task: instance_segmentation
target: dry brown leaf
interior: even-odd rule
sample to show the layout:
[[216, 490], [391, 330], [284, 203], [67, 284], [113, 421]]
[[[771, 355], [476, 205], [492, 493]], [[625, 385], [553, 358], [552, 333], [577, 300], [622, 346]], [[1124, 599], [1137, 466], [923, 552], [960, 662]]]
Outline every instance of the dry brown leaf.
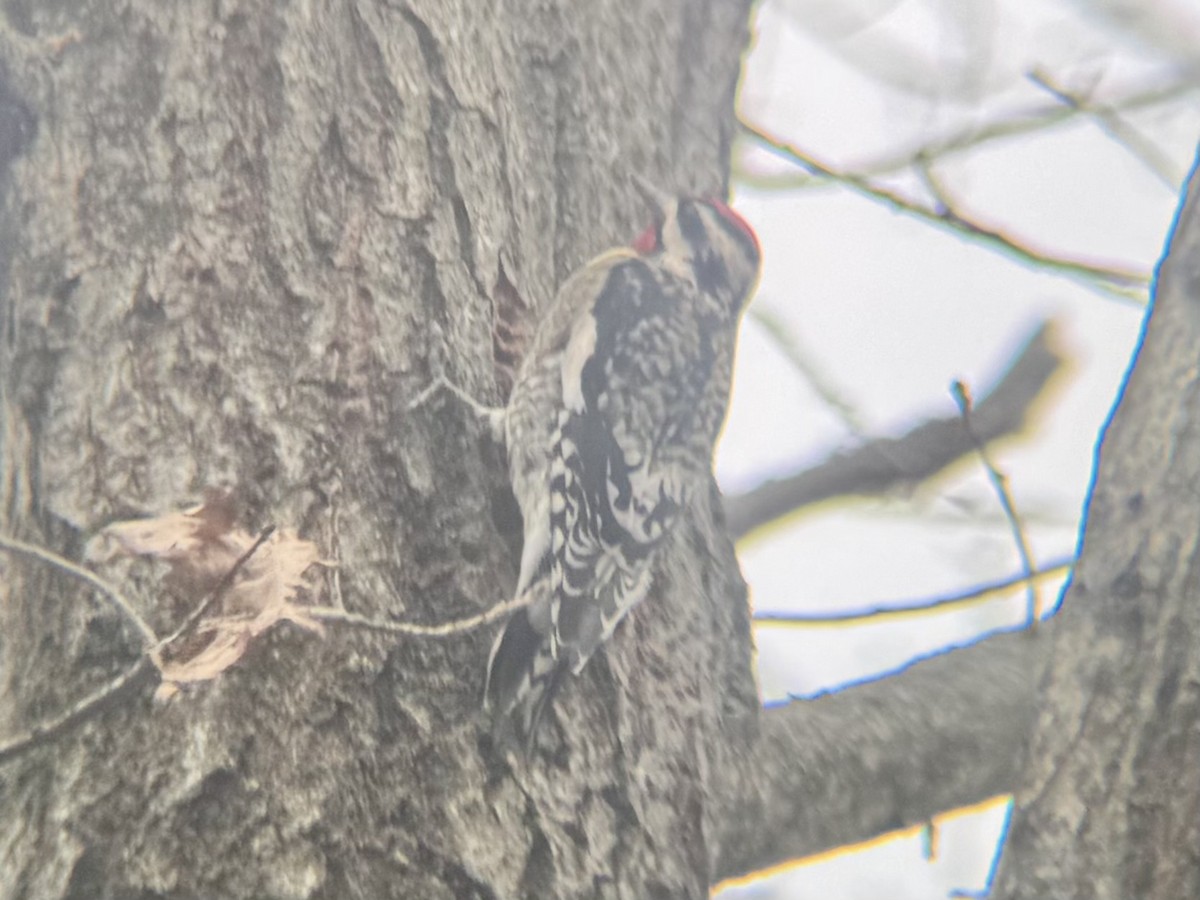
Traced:
[[[326, 565], [315, 543], [300, 538], [293, 529], [277, 529], [243, 565], [236, 578], [191, 633], [150, 655], [163, 679], [155, 698], [166, 699], [178, 692], [180, 685], [214, 679], [243, 657], [255, 639], [283, 620], [322, 635], [324, 626], [307, 614], [300, 598], [310, 599], [317, 586], [304, 575], [313, 565]], [[112, 553], [160, 559], [171, 567], [165, 580], [173, 593], [184, 596], [186, 609], [196, 608], [255, 542], [255, 536], [234, 526], [234, 506], [229, 493], [210, 492], [201, 507], [148, 519], [114, 523], [101, 532]]]
[[108, 556], [115, 553], [159, 559], [171, 565], [166, 584], [179, 596], [199, 598], [213, 588], [254, 541], [254, 537], [244, 530], [234, 528], [236, 509], [230, 491], [208, 490], [203, 504], [192, 509], [151, 518], [113, 523], [102, 531], [101, 537], [108, 546]]
[[250, 646], [252, 635], [245, 629], [218, 631], [203, 649], [184, 660], [166, 661], [162, 652], [151, 653], [151, 659], [159, 669], [162, 681], [155, 693], [155, 700], [165, 700], [176, 694], [182, 685], [213, 679], [240, 660]]

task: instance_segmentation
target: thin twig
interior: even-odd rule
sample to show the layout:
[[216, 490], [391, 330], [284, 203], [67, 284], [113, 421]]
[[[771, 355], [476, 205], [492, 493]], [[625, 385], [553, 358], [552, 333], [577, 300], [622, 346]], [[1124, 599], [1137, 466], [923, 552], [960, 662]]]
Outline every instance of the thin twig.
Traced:
[[[227, 592], [242, 569], [273, 533], [276, 527], [272, 525], [265, 529], [170, 635], [159, 640], [151, 628], [133, 613], [127, 599], [115, 588], [92, 573], [44, 549], [9, 538], [0, 537], [0, 548], [27, 555], [59, 568], [91, 584], [111, 598], [118, 607], [130, 614], [130, 618], [141, 625], [148, 638], [145, 650], [138, 660], [110, 682], [77, 701], [53, 719], [36, 724], [23, 734], [0, 743], [0, 763], [42, 744], [94, 715], [119, 694], [131, 688], [143, 676], [148, 674], [155, 656], [164, 648], [188, 633]], [[415, 636], [440, 637], [463, 633], [491, 623], [529, 604], [531, 598], [528, 593], [476, 615], [438, 625], [421, 625], [376, 619], [328, 607], [304, 607], [305, 613], [316, 619], [377, 631]]]
[[757, 302], [749, 308], [749, 316], [762, 327], [767, 335], [830, 410], [836, 415], [851, 434], [859, 438], [865, 437], [867, 432], [866, 425], [853, 405], [818, 367], [801, 346], [797, 338], [783, 321], [774, 313]]
[[441, 637], [459, 634], [487, 625], [513, 612], [529, 605], [531, 598], [528, 593], [521, 596], [494, 606], [476, 615], [436, 625], [426, 625], [377, 619], [329, 607], [304, 607], [304, 612], [312, 618], [375, 631], [412, 636]]
[[952, 215], [957, 216], [953, 202], [933, 169], [933, 160], [929, 158], [922, 158], [914, 163], [914, 167], [923, 184], [935, 203], [934, 209], [940, 215], [945, 216]]
[[[761, 625], [793, 625], [810, 627], [839, 626], [867, 621], [876, 621], [974, 606], [1029, 580], [1030, 576], [1024, 572], [1000, 581], [978, 586], [957, 594], [877, 606], [857, 610], [814, 613], [756, 612], [752, 618], [755, 623]], [[1039, 581], [1063, 574], [1073, 566], [1075, 557], [1064, 557], [1055, 560], [1032, 574], [1032, 578]]]
[[1108, 266], [1102, 266], [1049, 253], [1013, 239], [997, 228], [969, 218], [954, 210], [934, 208], [914, 201], [859, 174], [841, 171], [793, 145], [770, 135], [742, 119], [738, 121], [744, 133], [777, 156], [814, 174], [891, 208], [973, 240], [984, 246], [1010, 254], [1031, 267], [1075, 280], [1107, 296], [1141, 305], [1145, 304], [1150, 278], [1149, 274]]
[[1032, 631], [1040, 617], [1040, 602], [1036, 580], [1034, 576], [1035, 568], [1028, 540], [1008, 487], [1007, 478], [995, 465], [990, 458], [985, 444], [974, 431], [971, 421], [972, 402], [968, 389], [962, 381], [955, 381], [951, 387], [951, 393], [960, 411], [963, 426], [970, 438], [994, 488], [1009, 523], [1013, 538], [1018, 550], [1027, 581], [1027, 595], [1028, 599], [1027, 618], [1028, 626]]
[[466, 407], [487, 429], [489, 434], [495, 442], [503, 444], [505, 440], [504, 423], [505, 407], [490, 406], [477, 400], [467, 391], [442, 375], [438, 375], [432, 382], [407, 404], [408, 411], [412, 412], [428, 404], [432, 398], [443, 391], [450, 394]]
[[1096, 122], [1102, 131], [1144, 165], [1173, 194], [1178, 192], [1184, 179], [1184, 173], [1177, 168], [1166, 154], [1136, 128], [1123, 119], [1114, 108], [1098, 104], [1066, 89], [1041, 70], [1035, 69], [1027, 74], [1028, 80], [1068, 107], [1084, 114]]
[[146, 621], [138, 614], [131, 601], [115, 587], [94, 573], [47, 549], [6, 536], [0, 536], [0, 549], [35, 558], [76, 578], [86, 582], [107, 597], [122, 615], [136, 627], [142, 638], [143, 650], [154, 646], [158, 639], [156, 634]]
[[[971, 124], [945, 137], [931, 141], [917, 148], [905, 150], [855, 166], [855, 172], [864, 177], [880, 177], [909, 169], [921, 160], [941, 159], [979, 148], [992, 142], [1047, 130], [1068, 123], [1084, 114], [1085, 110], [1059, 103], [1050, 106], [1024, 111], [981, 126]], [[1123, 113], [1169, 102], [1196, 91], [1198, 86], [1193, 80], [1183, 80], [1128, 93], [1105, 104], [1105, 109], [1115, 113]], [[750, 173], [741, 170], [736, 177], [741, 183], [764, 190], [793, 189], [811, 187], [825, 183], [825, 179], [810, 175]]]
[[37, 724], [20, 736], [0, 743], [0, 765], [28, 750], [43, 744], [96, 714], [119, 695], [134, 687], [141, 678], [148, 675], [151, 669], [149, 657], [144, 654], [123, 672], [100, 688], [78, 700], [67, 709], [54, 718]]
[[[275, 530], [272, 525], [261, 533], [253, 545], [242, 555], [172, 633], [160, 641], [151, 628], [135, 616], [131, 617], [142, 624], [149, 639], [141, 656], [121, 674], [93, 692], [78, 700], [54, 718], [37, 724], [19, 736], [0, 743], [0, 763], [44, 743], [96, 714], [118, 695], [134, 686], [141, 676], [148, 674], [154, 656], [189, 630], [225, 593], [243, 566]], [[88, 582], [104, 592], [125, 611], [129, 603], [117, 590], [95, 575], [41, 548], [8, 538], [0, 538], [0, 547], [29, 555], [68, 572]], [[118, 596], [125, 603], [117, 602]]]

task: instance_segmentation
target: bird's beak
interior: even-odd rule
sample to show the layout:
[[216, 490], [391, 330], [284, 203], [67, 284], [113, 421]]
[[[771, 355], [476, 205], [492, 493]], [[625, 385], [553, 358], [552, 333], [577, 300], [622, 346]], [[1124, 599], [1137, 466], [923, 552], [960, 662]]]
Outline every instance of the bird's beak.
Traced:
[[642, 197], [658, 221], [663, 221], [674, 197], [662, 191], [638, 174], [634, 173], [630, 176], [634, 187]]

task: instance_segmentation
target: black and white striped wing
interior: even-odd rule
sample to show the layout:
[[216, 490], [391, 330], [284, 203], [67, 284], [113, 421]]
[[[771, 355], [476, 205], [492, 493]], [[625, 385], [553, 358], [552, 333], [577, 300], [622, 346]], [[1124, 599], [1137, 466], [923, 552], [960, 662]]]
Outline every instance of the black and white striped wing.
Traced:
[[702, 409], [713, 367], [711, 340], [685, 293], [691, 287], [634, 258], [613, 268], [598, 302], [575, 325], [563, 362], [563, 399], [551, 464], [551, 647], [553, 655], [576, 672], [649, 589], [651, 556], [683, 511], [696, 468], [697, 445], [701, 467], [708, 462], [700, 425], [706, 418]]

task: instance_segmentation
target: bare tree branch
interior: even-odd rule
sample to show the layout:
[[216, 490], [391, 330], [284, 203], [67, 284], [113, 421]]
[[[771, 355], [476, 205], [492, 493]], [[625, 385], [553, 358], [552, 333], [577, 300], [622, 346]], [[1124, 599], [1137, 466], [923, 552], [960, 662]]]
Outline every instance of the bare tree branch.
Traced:
[[1036, 69], [1028, 74], [1029, 80], [1068, 107], [1087, 115], [1097, 123], [1102, 131], [1136, 158], [1173, 194], [1177, 193], [1185, 175], [1157, 145], [1124, 119], [1115, 108], [1097, 102], [1068, 90], [1045, 72]]
[[[915, 484], [933, 476], [975, 448], [958, 415], [927, 421], [900, 438], [882, 438], [789, 477], [770, 481], [743, 494], [727, 497], [724, 504], [727, 526], [735, 539], [806, 506], [841, 496], [856, 495], [876, 495], [902, 484]], [[1060, 351], [1055, 348], [1053, 322], [1045, 322], [1030, 337], [1000, 381], [975, 407], [972, 421], [979, 439], [987, 443], [1020, 430], [1033, 404], [1065, 361]]]
[[[853, 172], [865, 178], [885, 176], [909, 169], [923, 161], [933, 161], [955, 156], [995, 142], [1047, 130], [1073, 121], [1088, 112], [1082, 108], [1058, 103], [1052, 106], [1033, 109], [980, 126], [973, 123], [944, 137], [855, 166]], [[1127, 113], [1172, 102], [1200, 90], [1200, 85], [1189, 78], [1137, 89], [1104, 102], [1104, 109], [1116, 114]], [[821, 186], [829, 183], [826, 178], [805, 173], [758, 173], [746, 171], [743, 167], [736, 175], [739, 183], [762, 190], [790, 190]]]
[[723, 826], [714, 871], [718, 881], [738, 877], [788, 861], [927, 820], [938, 813], [1011, 791], [1019, 780], [1024, 748], [1037, 714], [1036, 693], [1054, 625], [1036, 632], [1008, 633], [920, 661], [901, 674], [860, 685], [810, 701], [796, 701], [765, 711], [761, 734], [740, 770], [730, 772], [722, 813], [715, 818]]
[[967, 387], [962, 381], [954, 381], [951, 391], [960, 411], [964, 428], [968, 434], [998, 498], [1009, 526], [1026, 576], [1027, 596], [1027, 626], [1034, 628], [1040, 616], [1040, 604], [1031, 547], [1009, 486], [1007, 475], [998, 468], [988, 453], [986, 445], [975, 432], [972, 422], [973, 401]]
[[752, 616], [757, 625], [771, 625], [815, 627], [863, 622], [910, 615], [917, 613], [963, 608], [985, 602], [1019, 584], [1046, 579], [1064, 574], [1073, 566], [1073, 556], [1054, 560], [1032, 574], [1025, 572], [996, 582], [980, 585], [958, 593], [913, 601], [903, 601], [885, 605], [881, 604], [863, 609], [815, 613], [763, 611]]
[[1108, 297], [1144, 306], [1150, 278], [1148, 274], [1109, 266], [1102, 266], [1048, 252], [1012, 238], [996, 227], [970, 218], [942, 203], [931, 207], [915, 201], [893, 190], [874, 183], [866, 176], [840, 170], [807, 152], [740, 119], [741, 131], [772, 153], [812, 173], [851, 190], [865, 197], [1013, 257], [1034, 268], [1067, 277]]

